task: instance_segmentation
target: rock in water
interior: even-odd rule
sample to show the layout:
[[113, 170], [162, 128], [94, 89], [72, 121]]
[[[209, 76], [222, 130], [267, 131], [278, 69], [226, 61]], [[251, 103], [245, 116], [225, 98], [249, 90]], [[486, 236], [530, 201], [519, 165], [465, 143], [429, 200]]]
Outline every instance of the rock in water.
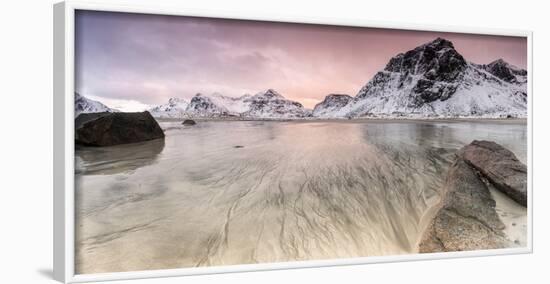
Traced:
[[76, 129], [75, 138], [77, 144], [89, 146], [109, 146], [146, 141], [162, 138], [164, 138], [164, 133], [156, 121], [148, 111], [143, 112], [129, 113], [106, 113], [97, 116], [98, 118], [89, 120], [85, 122]]
[[190, 119], [185, 119], [187, 120], [184, 120], [182, 124], [185, 125], [195, 125], [196, 123], [195, 121]]
[[513, 153], [496, 143], [489, 141], [480, 141], [474, 140], [471, 144], [461, 149], [459, 154], [467, 163], [478, 171], [499, 190], [523, 206], [527, 207], [527, 169], [525, 165], [519, 161]]
[[503, 231], [505, 227], [495, 211], [495, 203], [487, 187], [471, 167], [467, 165], [461, 157], [457, 157], [457, 159], [450, 169], [444, 185], [444, 195], [434, 218], [425, 231], [419, 245], [419, 252], [423, 253], [457, 251], [491, 249], [510, 247], [511, 243], [507, 240]]

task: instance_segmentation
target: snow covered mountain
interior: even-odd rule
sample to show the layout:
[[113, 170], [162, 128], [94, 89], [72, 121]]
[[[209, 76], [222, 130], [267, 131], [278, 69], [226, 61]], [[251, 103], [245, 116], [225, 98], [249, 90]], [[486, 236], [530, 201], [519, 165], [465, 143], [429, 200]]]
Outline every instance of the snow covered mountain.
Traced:
[[479, 65], [473, 64], [478, 68], [482, 69], [497, 77], [506, 82], [511, 83], [522, 84], [527, 82], [527, 70], [520, 69], [514, 66], [509, 64], [502, 59], [498, 59], [486, 65]]
[[[476, 64], [467, 62], [455, 49], [452, 42], [438, 37], [433, 41], [420, 46], [405, 53], [398, 54], [390, 60], [384, 69], [376, 74], [359, 92], [349, 103], [342, 107], [335, 107], [332, 111], [314, 112], [314, 116], [323, 117], [403, 117], [525, 117], [527, 113], [527, 72], [511, 65], [500, 59], [485, 65]], [[324, 102], [317, 106], [323, 107]]]
[[[212, 96], [206, 96], [199, 93], [192, 98], [189, 104], [186, 109], [186, 114], [190, 117], [199, 117], [203, 118], [214, 117], [219, 117], [238, 116], [238, 113], [233, 113], [227, 108], [225, 103], [230, 102], [231, 98], [215, 94]], [[228, 104], [231, 106], [234, 104], [230, 103]]]
[[243, 102], [249, 107], [245, 112], [241, 113], [241, 116], [249, 118], [301, 118], [310, 116], [311, 112], [303, 107], [303, 105], [298, 102], [292, 101], [285, 98], [273, 89], [269, 89], [252, 96], [244, 99]]
[[330, 117], [332, 114], [337, 112], [353, 100], [353, 97], [343, 94], [331, 94], [327, 95], [323, 101], [315, 106], [312, 113], [312, 116], [317, 117]]
[[76, 117], [81, 113], [86, 113], [109, 112], [118, 112], [118, 110], [110, 108], [100, 102], [93, 100], [87, 98], [83, 96], [76, 92], [75, 93], [75, 117]]
[[215, 93], [209, 96], [212, 102], [216, 105], [222, 107], [226, 110], [228, 114], [237, 116], [242, 113], [247, 111], [249, 109], [250, 103], [248, 99], [252, 96], [246, 94], [240, 97], [234, 98], [235, 97], [224, 96], [218, 93]]
[[185, 112], [189, 103], [189, 102], [184, 99], [180, 98], [170, 98], [167, 104], [156, 106], [148, 110], [153, 117], [160, 118], [178, 118], [187, 117]]
[[207, 96], [199, 93], [193, 97], [187, 106], [183, 109], [181, 101], [173, 107], [171, 104], [154, 107], [150, 111], [154, 117], [160, 118], [173, 117], [190, 117], [205, 118], [228, 117], [236, 117], [252, 119], [256, 118], [267, 119], [290, 118], [298, 118], [310, 116], [310, 112], [303, 107], [300, 103], [286, 99], [274, 90], [270, 89], [252, 96], [247, 94], [240, 97], [231, 97], [222, 95], [217, 93]]

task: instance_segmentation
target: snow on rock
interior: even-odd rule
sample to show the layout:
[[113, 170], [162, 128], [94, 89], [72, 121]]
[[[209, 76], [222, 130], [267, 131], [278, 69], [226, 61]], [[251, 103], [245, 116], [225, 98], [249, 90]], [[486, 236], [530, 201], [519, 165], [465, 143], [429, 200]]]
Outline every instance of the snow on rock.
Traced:
[[260, 92], [253, 96], [244, 99], [244, 101], [248, 106], [248, 110], [241, 114], [242, 117], [253, 118], [270, 118], [274, 119], [283, 118], [303, 118], [311, 115], [310, 111], [304, 108], [303, 105], [298, 102], [292, 101], [285, 98], [273, 89], [269, 89], [263, 92]]
[[172, 103], [155, 107], [150, 110], [154, 117], [161, 118], [209, 118], [232, 117], [250, 119], [263, 119], [300, 118], [310, 116], [310, 111], [306, 110], [300, 103], [286, 99], [274, 90], [270, 89], [252, 96], [247, 94], [240, 97], [231, 97], [216, 93], [207, 96], [199, 93], [192, 98], [184, 109], [182, 100]]
[[213, 103], [217, 105], [226, 109], [229, 114], [234, 115], [238, 115], [241, 113], [246, 112], [249, 108], [250, 104], [248, 100], [250, 97], [250, 95], [244, 95], [240, 97], [231, 97], [222, 95], [218, 93], [211, 94], [209, 97]]
[[186, 109], [189, 104], [189, 102], [184, 99], [174, 97], [176, 98], [170, 98], [167, 104], [156, 106], [148, 110], [154, 118], [179, 118], [186, 117]]
[[316, 117], [333, 118], [342, 117], [346, 114], [339, 113], [339, 109], [340, 110], [353, 100], [353, 97], [343, 94], [331, 94], [326, 96], [324, 100], [315, 106], [312, 112], [312, 117]]
[[498, 59], [486, 65], [476, 65], [476, 67], [482, 69], [506, 82], [511, 83], [526, 83], [527, 79], [527, 71], [516, 67], [506, 62], [502, 59]]
[[488, 118], [511, 117], [525, 117], [527, 113], [527, 88], [526, 84], [527, 72], [511, 65], [500, 59], [486, 65], [473, 64], [466, 61], [454, 48], [453, 43], [440, 37], [433, 41], [420, 46], [405, 53], [399, 54], [392, 58], [383, 70], [377, 73], [359, 92], [349, 103], [344, 106], [322, 113], [326, 117], [410, 117], [415, 118], [438, 117], [484, 117]]
[[110, 112], [118, 112], [118, 110], [110, 108], [100, 102], [93, 100], [87, 98], [83, 96], [76, 92], [75, 93], [75, 104], [74, 102], [75, 110], [75, 119], [79, 114], [84, 113], [89, 113]]
[[228, 109], [221, 105], [216, 104], [215, 101], [217, 101], [209, 97], [199, 93], [194, 96], [191, 100], [189, 104], [186, 109], [186, 113], [191, 117], [198, 117], [202, 118], [227, 116], [230, 115]]

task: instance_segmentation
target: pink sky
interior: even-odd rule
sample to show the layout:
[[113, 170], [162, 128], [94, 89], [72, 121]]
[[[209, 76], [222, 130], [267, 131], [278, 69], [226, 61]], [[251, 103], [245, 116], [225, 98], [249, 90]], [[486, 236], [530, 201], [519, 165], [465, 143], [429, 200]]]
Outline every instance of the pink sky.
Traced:
[[296, 24], [150, 15], [106, 12], [78, 11], [76, 21], [76, 90], [83, 95], [95, 98], [111, 106], [129, 110], [137, 110], [146, 106], [166, 103], [170, 97], [190, 98], [200, 92], [206, 94], [217, 92], [230, 96], [240, 96], [247, 93], [252, 94], [272, 87], [287, 98], [300, 102], [310, 109], [329, 93], [342, 93], [354, 96], [393, 56], [439, 37], [445, 38], [453, 42], [456, 49], [470, 62], [485, 64], [500, 58], [520, 68], [527, 68], [527, 38], [463, 34]]

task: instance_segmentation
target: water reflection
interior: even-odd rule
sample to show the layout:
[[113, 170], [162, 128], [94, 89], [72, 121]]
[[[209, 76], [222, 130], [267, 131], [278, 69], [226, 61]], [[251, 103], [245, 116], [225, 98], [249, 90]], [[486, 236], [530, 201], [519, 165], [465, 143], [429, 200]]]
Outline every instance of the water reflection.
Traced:
[[113, 174], [133, 171], [140, 167], [153, 164], [163, 150], [165, 145], [164, 139], [157, 139], [151, 141], [106, 147], [94, 147], [76, 146], [75, 157], [76, 174], [88, 175], [99, 174]]

